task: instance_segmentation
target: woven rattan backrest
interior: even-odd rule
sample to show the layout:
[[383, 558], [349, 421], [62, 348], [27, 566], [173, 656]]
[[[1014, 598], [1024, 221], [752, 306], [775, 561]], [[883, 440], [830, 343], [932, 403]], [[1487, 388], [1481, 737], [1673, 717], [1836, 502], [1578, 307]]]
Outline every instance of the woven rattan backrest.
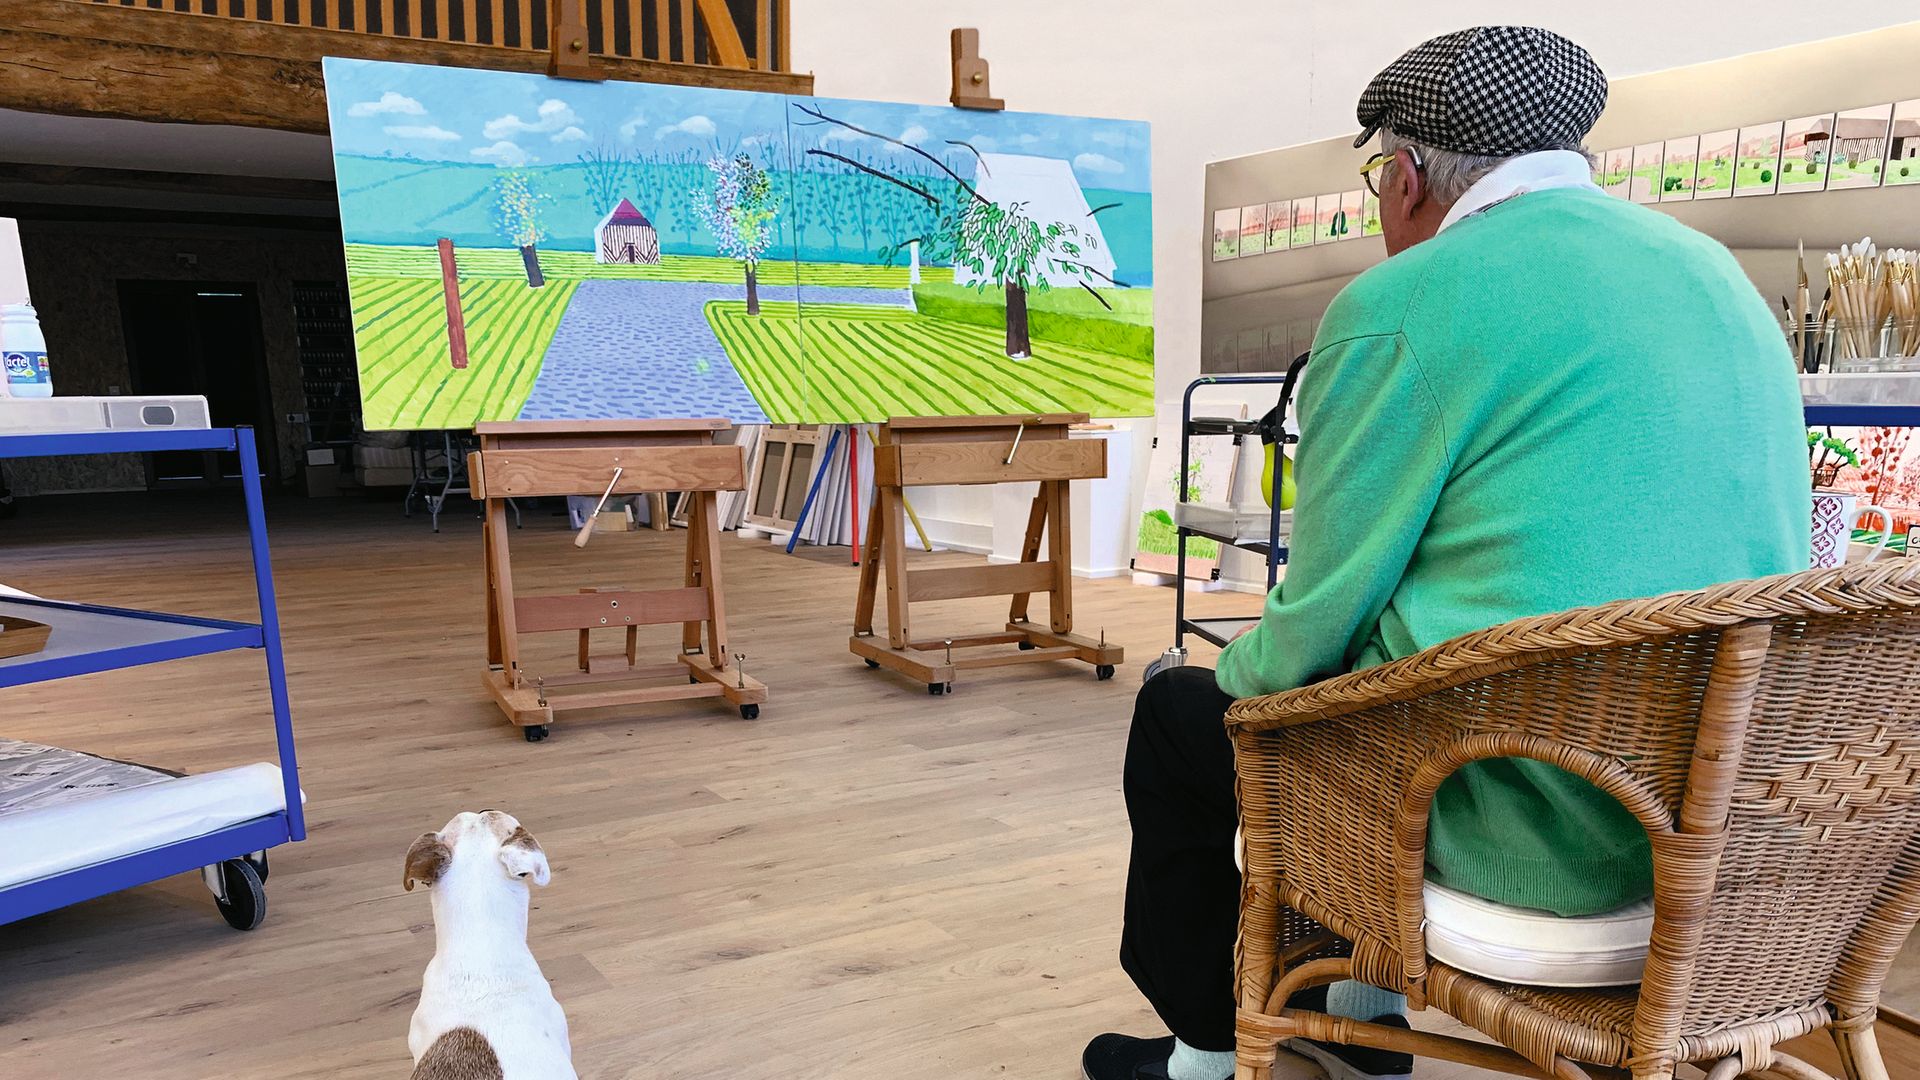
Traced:
[[1826, 994], [1846, 1013], [1872, 1007], [1893, 951], [1911, 924], [1920, 889], [1915, 867], [1920, 822], [1920, 610], [1887, 606], [1852, 613], [1776, 616], [1732, 792], [1727, 835], [1682, 1021], [1685, 1029], [1804, 1005]]

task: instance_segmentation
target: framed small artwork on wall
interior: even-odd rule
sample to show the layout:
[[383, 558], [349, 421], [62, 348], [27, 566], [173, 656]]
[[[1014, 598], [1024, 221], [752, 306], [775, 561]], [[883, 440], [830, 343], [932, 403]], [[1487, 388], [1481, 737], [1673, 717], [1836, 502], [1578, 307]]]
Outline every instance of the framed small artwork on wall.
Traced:
[[1772, 195], [1777, 190], [1781, 165], [1781, 149], [1784, 123], [1776, 122], [1740, 128], [1738, 139], [1738, 150], [1733, 185], [1734, 197]]

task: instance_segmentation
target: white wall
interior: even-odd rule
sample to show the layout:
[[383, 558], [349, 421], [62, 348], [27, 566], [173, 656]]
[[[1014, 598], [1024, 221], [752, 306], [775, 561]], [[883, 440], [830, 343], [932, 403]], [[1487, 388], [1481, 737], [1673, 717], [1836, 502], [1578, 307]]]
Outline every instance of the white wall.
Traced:
[[[1326, 0], [1291, 6], [1271, 0], [1232, 0], [1179, 4], [1141, 0], [884, 0], [808, 0], [795, 6], [791, 55], [795, 69], [814, 73], [819, 94], [944, 104], [949, 91], [948, 31], [957, 26], [979, 27], [995, 94], [1016, 109], [1146, 119], [1153, 124], [1157, 394], [1164, 408], [1198, 372], [1201, 267], [1206, 247], [1203, 194], [1205, 162], [1356, 130], [1353, 106], [1369, 77], [1405, 49], [1438, 33], [1485, 21], [1543, 24], [1584, 44], [1612, 77], [1624, 76], [1904, 22], [1917, 17], [1913, 0], [1863, 0], [1828, 6], [1797, 0], [1752, 0], [1739, 6], [1624, 0], [1603, 4], [1529, 0]], [[983, 492], [923, 494], [921, 515], [965, 529], [986, 524], [991, 504]]]

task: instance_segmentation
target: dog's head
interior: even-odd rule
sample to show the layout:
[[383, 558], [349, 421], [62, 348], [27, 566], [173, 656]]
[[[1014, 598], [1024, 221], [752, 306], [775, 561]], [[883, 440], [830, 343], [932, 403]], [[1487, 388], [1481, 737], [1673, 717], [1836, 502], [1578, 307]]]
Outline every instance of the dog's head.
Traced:
[[416, 881], [430, 887], [455, 872], [468, 873], [485, 866], [488, 873], [500, 873], [512, 881], [544, 886], [550, 882], [550, 870], [547, 857], [538, 842], [514, 817], [499, 810], [459, 813], [439, 831], [422, 834], [407, 851], [402, 885], [410, 891]]

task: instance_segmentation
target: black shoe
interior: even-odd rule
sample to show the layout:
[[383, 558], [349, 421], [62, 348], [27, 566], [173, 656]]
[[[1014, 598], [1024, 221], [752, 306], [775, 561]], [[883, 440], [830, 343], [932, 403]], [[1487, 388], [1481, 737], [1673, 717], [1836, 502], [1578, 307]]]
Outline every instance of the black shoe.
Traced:
[[1108, 1033], [1094, 1038], [1083, 1051], [1082, 1066], [1084, 1080], [1166, 1080], [1168, 1062], [1176, 1042], [1173, 1036], [1151, 1039]]
[[[1366, 1047], [1331, 1044], [1303, 1039], [1290, 1039], [1284, 1045], [1286, 1049], [1311, 1059], [1320, 1065], [1330, 1080], [1383, 1080], [1387, 1078], [1410, 1076], [1414, 1060], [1409, 1054]], [[1410, 1026], [1405, 1016], [1390, 1014], [1372, 1019], [1373, 1024], [1406, 1029]]]

